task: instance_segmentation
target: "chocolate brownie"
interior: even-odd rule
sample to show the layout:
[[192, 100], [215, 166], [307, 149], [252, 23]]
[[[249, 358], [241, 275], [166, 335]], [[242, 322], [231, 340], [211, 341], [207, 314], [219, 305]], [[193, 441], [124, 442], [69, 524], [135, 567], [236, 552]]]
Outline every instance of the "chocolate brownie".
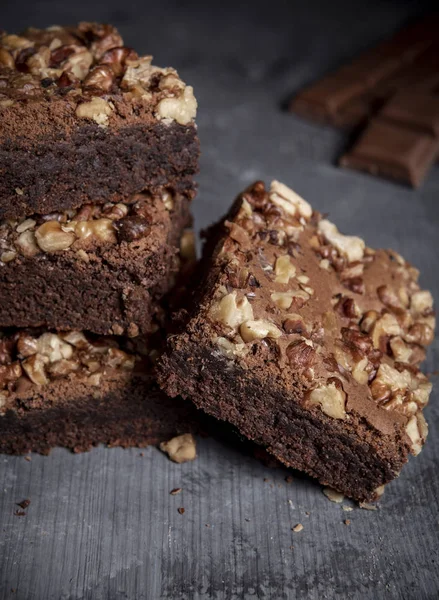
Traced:
[[0, 327], [42, 327], [61, 330], [80, 329], [100, 334], [135, 335], [151, 331], [157, 300], [171, 285], [173, 276], [178, 270], [178, 248], [184, 228], [190, 223], [189, 200], [166, 190], [161, 196], [138, 194], [118, 204], [88, 205], [62, 212], [0, 222]]
[[152, 56], [139, 57], [135, 51], [127, 48], [117, 30], [109, 25], [82, 23], [73, 27], [51, 27], [42, 30], [31, 28], [20, 35], [0, 34], [0, 220], [74, 209], [84, 204], [121, 203], [125, 198], [148, 189], [156, 193], [161, 186], [170, 185], [180, 194], [194, 193], [193, 177], [198, 168], [199, 143], [194, 122], [197, 104], [191, 87], [185, 85], [174, 69], [152, 66]]
[[154, 382], [152, 375], [152, 360], [156, 350], [139, 337], [135, 343], [116, 337], [98, 338], [76, 331], [63, 334], [22, 330], [7, 334], [4, 330], [0, 337], [0, 453], [23, 454], [32, 451], [47, 454], [53, 446], [64, 446], [78, 452], [87, 450], [100, 443], [116, 446], [144, 446], [165, 441], [177, 434], [196, 432], [201, 428], [195, 407], [188, 402], [168, 398]]
[[225, 221], [212, 229], [204, 261], [202, 282], [192, 298], [189, 310], [177, 334], [169, 337], [168, 348], [159, 365], [159, 383], [168, 394], [192, 399], [196, 405], [214, 416], [232, 422], [245, 436], [260, 443], [285, 464], [304, 471], [318, 480], [357, 500], [376, 500], [385, 485], [398, 475], [409, 454], [419, 454], [428, 433], [422, 411], [428, 400], [431, 384], [418, 368], [425, 355], [425, 347], [433, 340], [435, 323], [431, 293], [421, 290], [417, 282], [418, 272], [394, 251], [369, 249], [360, 237], [346, 236], [285, 185], [273, 181], [268, 191], [262, 182], [255, 183], [238, 198]]

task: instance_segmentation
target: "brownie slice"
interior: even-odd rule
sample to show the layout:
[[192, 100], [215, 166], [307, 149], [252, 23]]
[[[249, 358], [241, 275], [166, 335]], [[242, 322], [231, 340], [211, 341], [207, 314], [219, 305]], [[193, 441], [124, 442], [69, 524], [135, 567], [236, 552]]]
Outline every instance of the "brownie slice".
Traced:
[[62, 212], [0, 222], [0, 327], [41, 327], [61, 330], [78, 329], [100, 334], [134, 335], [151, 331], [158, 298], [169, 289], [179, 266], [178, 248], [183, 230], [190, 224], [189, 199], [168, 191], [157, 197], [146, 193], [134, 195], [124, 203], [99, 205], [88, 205]]
[[159, 366], [159, 383], [168, 394], [192, 399], [199, 408], [236, 426], [241, 433], [263, 445], [281, 461], [358, 500], [376, 500], [385, 485], [398, 475], [409, 454], [419, 454], [428, 433], [422, 410], [428, 400], [432, 385], [418, 367], [425, 355], [425, 346], [433, 340], [435, 323], [431, 294], [417, 285], [418, 272], [394, 251], [369, 249], [360, 237], [346, 236], [285, 185], [275, 181], [267, 191], [262, 182], [255, 183], [238, 198], [225, 221], [212, 229], [202, 267], [203, 277], [178, 334], [169, 338], [169, 347]]
[[152, 363], [156, 350], [138, 337], [136, 344], [117, 337], [99, 338], [77, 331], [64, 334], [19, 330], [9, 334], [3, 331], [0, 337], [0, 453], [22, 454], [32, 451], [47, 454], [54, 446], [63, 446], [78, 452], [87, 450], [100, 443], [116, 446], [144, 446], [165, 441], [177, 434], [198, 432], [201, 428], [196, 409], [191, 403], [167, 397], [156, 385], [152, 376]]
[[64, 211], [90, 203], [96, 204], [124, 202], [125, 198], [148, 189], [154, 192], [164, 185], [171, 185], [180, 193], [194, 193], [193, 177], [198, 168], [199, 145], [194, 120], [197, 104], [191, 87], [185, 85], [174, 69], [152, 66], [152, 56], [139, 57], [135, 51], [127, 48], [117, 30], [111, 26], [94, 23], [81, 23], [74, 27], [52, 27], [41, 30], [30, 28], [20, 35], [0, 33], [0, 215], [1, 219]]

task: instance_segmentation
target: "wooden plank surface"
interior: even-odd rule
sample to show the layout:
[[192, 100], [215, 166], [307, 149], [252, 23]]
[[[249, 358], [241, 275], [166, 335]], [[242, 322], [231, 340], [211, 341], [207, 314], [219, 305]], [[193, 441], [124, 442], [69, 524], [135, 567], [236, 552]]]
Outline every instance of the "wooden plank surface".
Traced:
[[[348, 513], [325, 497], [320, 486], [294, 472], [292, 483], [286, 483], [287, 469], [269, 469], [237, 446], [213, 439], [198, 440], [198, 460], [177, 466], [153, 447], [144, 451], [99, 448], [82, 456], [56, 449], [48, 458], [32, 455], [30, 463], [22, 457], [0, 456], [0, 598], [27, 600], [168, 600], [265, 598], [270, 599], [431, 599], [439, 597], [438, 551], [439, 513], [438, 453], [439, 398], [437, 384], [426, 412], [431, 434], [424, 451], [406, 467], [399, 479], [389, 486], [377, 512], [365, 511], [348, 501], [344, 504], [354, 509]], [[198, 124], [203, 149], [199, 197], [194, 204], [197, 227], [204, 227], [220, 216], [240, 189], [257, 178], [284, 180], [323, 212], [329, 212], [342, 231], [363, 236], [371, 246], [393, 247], [422, 269], [422, 285], [431, 288], [439, 300], [438, 262], [439, 204], [439, 170], [437, 166], [418, 192], [335, 167], [333, 162], [347, 142], [345, 134], [327, 127], [313, 125], [281, 111], [281, 104], [290, 93], [397, 28], [421, 7], [419, 3], [322, 1], [253, 3], [188, 3], [166, 0], [156, 4], [120, 5], [114, 1], [69, 3], [23, 1], [3, 9], [2, 28], [14, 31], [32, 23], [40, 26], [89, 18], [117, 23], [129, 45], [155, 55], [157, 64], [171, 64], [194, 85], [200, 105]], [[427, 371], [437, 368], [439, 347], [436, 340], [429, 353]], [[24, 516], [15, 516], [16, 504], [26, 498], [32, 500]], [[168, 493], [177, 486], [184, 490], [175, 497]], [[304, 524], [301, 533], [290, 530], [298, 523]]]

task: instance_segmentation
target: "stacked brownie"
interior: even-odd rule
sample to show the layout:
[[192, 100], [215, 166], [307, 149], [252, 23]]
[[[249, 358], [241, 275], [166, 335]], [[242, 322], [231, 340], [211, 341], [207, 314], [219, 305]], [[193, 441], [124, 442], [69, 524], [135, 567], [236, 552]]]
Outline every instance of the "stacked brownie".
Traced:
[[44, 451], [56, 444], [83, 449], [96, 442], [128, 444], [156, 441], [185, 421], [186, 405], [178, 403], [170, 423], [161, 422], [167, 401], [153, 386], [150, 363], [155, 350], [151, 335], [161, 326], [161, 298], [170, 289], [180, 266], [180, 240], [191, 221], [189, 205], [196, 192], [194, 176], [197, 171], [199, 147], [194, 120], [197, 105], [191, 87], [185, 85], [174, 69], [153, 67], [150, 56], [142, 57], [125, 46], [117, 30], [108, 25], [81, 23], [75, 27], [51, 27], [45, 30], [29, 29], [20, 35], [0, 35], [0, 284], [0, 450], [25, 452], [32, 449]]
[[383, 492], [383, 486], [398, 475], [409, 454], [419, 454], [428, 433], [423, 413], [432, 385], [418, 367], [425, 357], [425, 347], [433, 341], [435, 324], [432, 296], [417, 284], [419, 272], [394, 251], [370, 249], [360, 237], [345, 235], [288, 187], [274, 180], [268, 189], [259, 181], [240, 195], [224, 221], [212, 229], [206, 245], [201, 281], [178, 333], [169, 339], [169, 350], [161, 360], [160, 384], [171, 396], [181, 395], [214, 416], [231, 422], [247, 437], [263, 445], [281, 461], [358, 500], [374, 500]]

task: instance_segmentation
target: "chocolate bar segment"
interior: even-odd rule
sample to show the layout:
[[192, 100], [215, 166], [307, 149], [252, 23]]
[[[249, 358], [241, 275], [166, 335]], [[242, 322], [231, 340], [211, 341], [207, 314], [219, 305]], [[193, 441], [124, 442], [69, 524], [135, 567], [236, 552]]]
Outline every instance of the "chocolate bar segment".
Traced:
[[426, 89], [433, 86], [439, 75], [439, 67], [437, 57], [439, 53], [439, 17], [429, 17], [399, 32], [389, 40], [368, 51], [350, 63], [299, 93], [291, 102], [290, 110], [304, 117], [338, 126], [358, 126], [378, 109], [397, 91], [413, 85]]
[[[404, 118], [394, 122], [379, 118], [373, 119], [355, 144], [353, 148], [340, 159], [341, 166], [367, 172], [374, 175], [383, 176], [416, 187], [420, 185], [439, 153], [439, 139], [423, 131], [422, 128], [406, 127], [409, 114], [405, 113]], [[417, 124], [421, 121], [429, 127], [435, 126], [435, 121], [418, 115], [414, 117], [410, 124]], [[402, 115], [395, 110], [394, 114]]]
[[163, 186], [170, 185], [179, 193], [188, 195], [193, 189], [193, 177], [198, 168], [199, 145], [194, 120], [197, 105], [192, 88], [183, 82], [174, 69], [152, 66], [152, 56], [140, 57], [125, 45], [116, 28], [96, 23], [81, 23], [75, 27], [51, 27], [44, 30], [30, 29], [20, 35], [1, 33], [0, 39], [0, 220], [75, 209], [84, 204], [122, 203], [128, 198], [147, 189], [155, 193]]
[[395, 252], [369, 249], [360, 237], [341, 235], [336, 226], [313, 210], [308, 203], [283, 184], [274, 181], [268, 190], [259, 181], [240, 195], [224, 221], [212, 229], [203, 264], [203, 276], [180, 331], [168, 340], [168, 350], [161, 360], [159, 382], [171, 396], [182, 395], [213, 416], [233, 423], [244, 435], [260, 443], [285, 464], [301, 470], [349, 496], [359, 500], [375, 500], [382, 492], [382, 486], [396, 477], [410, 454], [420, 453], [428, 431], [422, 412], [432, 385], [419, 369], [427, 345], [433, 340], [435, 323], [431, 293], [421, 290], [417, 282], [418, 272]]

